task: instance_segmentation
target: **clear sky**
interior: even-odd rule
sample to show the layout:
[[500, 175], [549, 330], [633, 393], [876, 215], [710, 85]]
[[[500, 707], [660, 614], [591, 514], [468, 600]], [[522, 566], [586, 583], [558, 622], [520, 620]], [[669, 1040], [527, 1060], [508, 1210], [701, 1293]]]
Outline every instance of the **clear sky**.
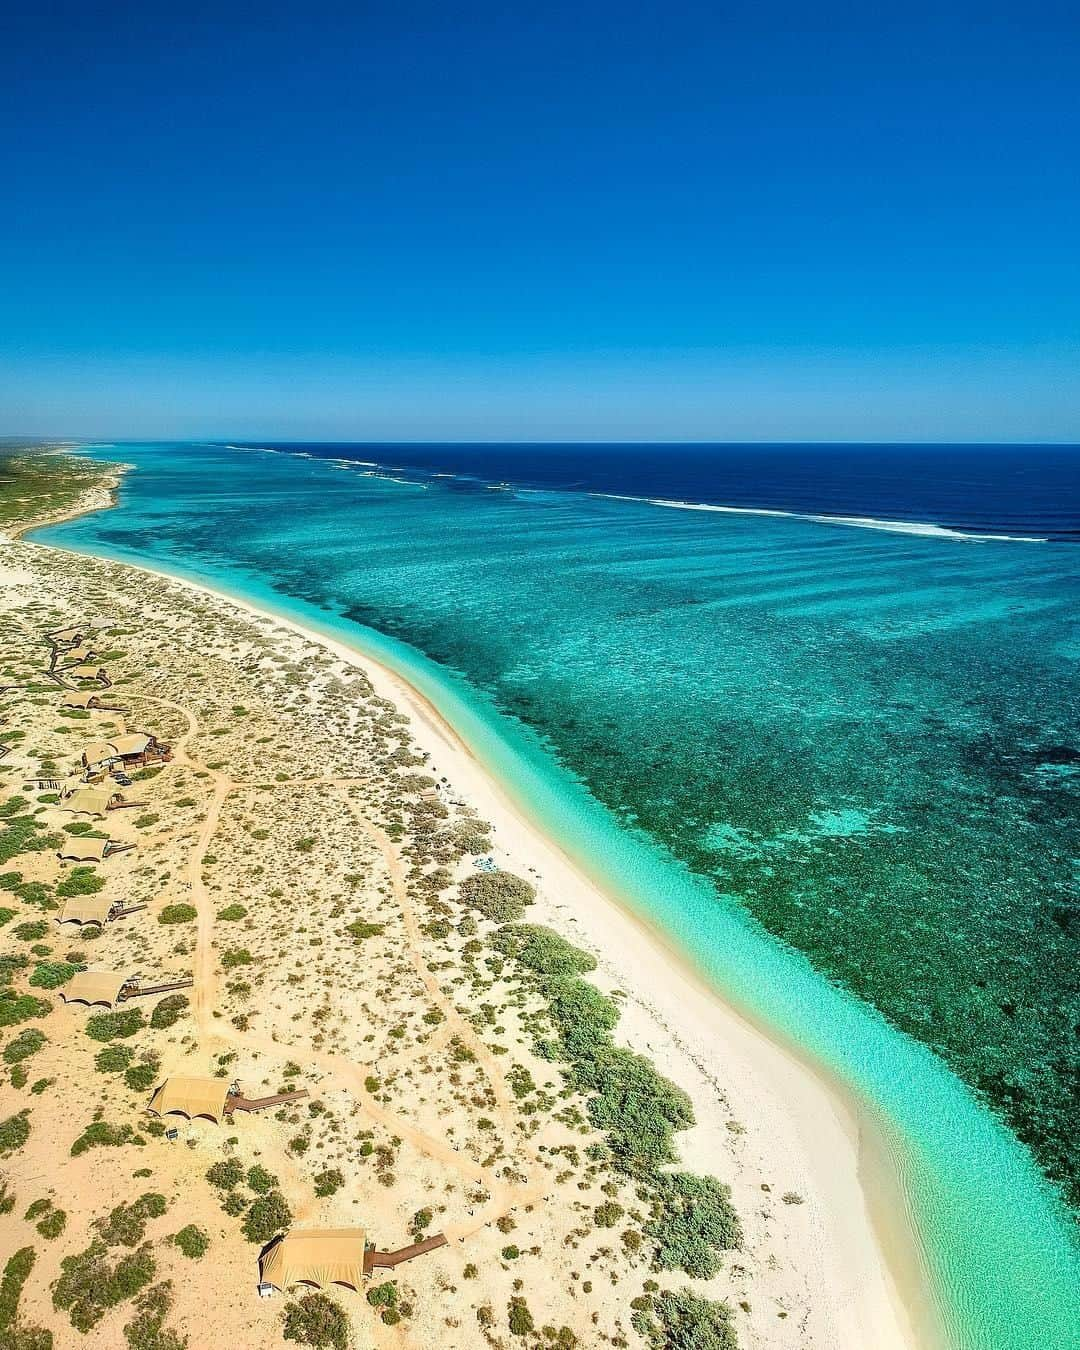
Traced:
[[105, 437], [295, 437], [358, 439], [1080, 439], [1080, 8], [1075, 1], [875, 6], [797, 3], [518, 3], [166, 4], [36, 0], [5, 7], [0, 95], [0, 432]]

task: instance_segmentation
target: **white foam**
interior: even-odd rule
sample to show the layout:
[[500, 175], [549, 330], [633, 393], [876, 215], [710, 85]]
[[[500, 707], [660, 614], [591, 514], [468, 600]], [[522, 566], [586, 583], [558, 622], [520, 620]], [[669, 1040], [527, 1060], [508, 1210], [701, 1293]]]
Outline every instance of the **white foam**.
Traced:
[[730, 514], [776, 517], [804, 520], [819, 523], [885, 531], [919, 536], [974, 541], [1047, 542], [1046, 537], [1016, 536], [1003, 534], [966, 532], [930, 523], [885, 520], [869, 517], [806, 513], [768, 508], [739, 507], [608, 493], [590, 493], [594, 497], [635, 502], [674, 509]]

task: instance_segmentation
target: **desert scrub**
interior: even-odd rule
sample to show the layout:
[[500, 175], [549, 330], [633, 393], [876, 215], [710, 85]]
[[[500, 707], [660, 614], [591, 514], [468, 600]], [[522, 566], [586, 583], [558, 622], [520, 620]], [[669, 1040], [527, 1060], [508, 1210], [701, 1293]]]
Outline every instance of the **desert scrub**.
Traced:
[[127, 1069], [124, 1074], [124, 1080], [127, 1087], [134, 1092], [144, 1092], [154, 1085], [157, 1079], [161, 1061], [154, 1054], [145, 1054], [141, 1060]]
[[220, 963], [223, 969], [228, 970], [240, 966], [252, 964], [253, 958], [249, 950], [242, 948], [230, 948], [223, 952]]
[[95, 1057], [95, 1066], [98, 1071], [111, 1073], [124, 1071], [129, 1065], [133, 1057], [134, 1053], [130, 1047], [118, 1044], [108, 1044]]
[[588, 973], [596, 969], [597, 962], [590, 954], [574, 946], [552, 930], [538, 925], [513, 924], [500, 928], [491, 936], [491, 945], [502, 954], [516, 960], [523, 968], [540, 977], [566, 977]]
[[95, 873], [91, 867], [77, 867], [56, 885], [56, 895], [65, 898], [94, 894], [104, 889], [104, 879]]
[[230, 921], [238, 921], [244, 919], [247, 915], [248, 911], [244, 906], [238, 903], [233, 903], [218, 912], [217, 917], [219, 920]]
[[292, 1213], [284, 1197], [280, 1192], [274, 1191], [257, 1198], [250, 1206], [242, 1224], [242, 1231], [249, 1242], [260, 1244], [264, 1244], [288, 1228], [292, 1222]]
[[55, 989], [68, 982], [77, 971], [77, 967], [71, 963], [46, 961], [38, 963], [29, 980], [30, 986], [48, 989]]
[[349, 1342], [349, 1324], [346, 1315], [338, 1305], [324, 1295], [315, 1293], [303, 1296], [295, 1303], [288, 1304], [284, 1311], [282, 1336], [284, 1340], [297, 1342], [312, 1347], [327, 1347], [331, 1350], [346, 1350]]
[[28, 1110], [24, 1110], [0, 1122], [0, 1156], [6, 1157], [22, 1148], [30, 1136], [29, 1114]]
[[458, 886], [459, 899], [466, 905], [479, 911], [485, 918], [501, 924], [512, 923], [521, 918], [526, 908], [535, 899], [535, 890], [529, 882], [508, 872], [498, 871], [492, 873], [480, 873], [466, 877]]
[[335, 1194], [344, 1184], [344, 1174], [338, 1169], [326, 1169], [314, 1177], [314, 1189], [317, 1197], [325, 1197]]
[[131, 1144], [142, 1146], [146, 1141], [128, 1124], [115, 1126], [103, 1121], [95, 1121], [87, 1127], [73, 1143], [70, 1151], [72, 1156], [78, 1156], [94, 1147], [117, 1147]]
[[176, 1022], [189, 1005], [189, 1001], [187, 997], [181, 994], [174, 994], [166, 997], [156, 1004], [150, 1017], [150, 1026], [155, 1029], [168, 1029]]
[[51, 1009], [50, 1004], [46, 1001], [29, 994], [19, 994], [11, 987], [0, 990], [0, 1027], [13, 1026], [30, 1019], [46, 1016]]
[[155, 1265], [149, 1243], [121, 1257], [115, 1264], [111, 1264], [106, 1244], [99, 1238], [82, 1252], [65, 1258], [61, 1262], [61, 1274], [53, 1289], [53, 1304], [59, 1310], [68, 1312], [72, 1326], [85, 1334], [104, 1317], [108, 1309], [135, 1296], [153, 1280]]
[[114, 1208], [106, 1218], [96, 1220], [93, 1225], [104, 1242], [110, 1247], [119, 1245], [134, 1247], [144, 1240], [147, 1220], [160, 1217], [166, 1212], [167, 1204], [164, 1196], [157, 1193], [146, 1192], [128, 1205], [122, 1203]]
[[47, 1039], [43, 1033], [36, 1029], [26, 1028], [4, 1047], [2, 1057], [5, 1063], [16, 1064], [36, 1053], [46, 1044]]
[[209, 1237], [202, 1229], [190, 1223], [173, 1236], [172, 1241], [188, 1259], [196, 1260], [200, 1259], [209, 1248]]
[[372, 923], [359, 919], [346, 926], [345, 931], [356, 941], [363, 941], [371, 937], [381, 936], [385, 929], [385, 925], [380, 923]]
[[[16, 1251], [6, 1262], [0, 1282], [0, 1331], [7, 1333], [15, 1323], [21, 1292], [36, 1260], [36, 1253], [32, 1247], [25, 1247]], [[12, 1344], [17, 1347], [17, 1341]]]
[[737, 1350], [737, 1337], [731, 1322], [731, 1311], [727, 1304], [701, 1299], [687, 1290], [679, 1291], [663, 1291], [654, 1295], [647, 1294], [633, 1301], [635, 1308], [631, 1318], [632, 1326], [648, 1345], [656, 1350], [669, 1350], [673, 1347], [691, 1347], [695, 1350]]
[[214, 1163], [207, 1171], [206, 1178], [212, 1185], [221, 1190], [230, 1190], [240, 1185], [244, 1180], [244, 1170], [242, 1164], [236, 1159], [226, 1159]]
[[88, 1019], [85, 1026], [85, 1034], [92, 1039], [104, 1042], [131, 1037], [144, 1028], [143, 1014], [138, 1008], [119, 1011], [95, 1014]]
[[158, 923], [164, 925], [170, 925], [193, 922], [197, 917], [197, 910], [189, 904], [173, 903], [163, 907], [158, 916]]

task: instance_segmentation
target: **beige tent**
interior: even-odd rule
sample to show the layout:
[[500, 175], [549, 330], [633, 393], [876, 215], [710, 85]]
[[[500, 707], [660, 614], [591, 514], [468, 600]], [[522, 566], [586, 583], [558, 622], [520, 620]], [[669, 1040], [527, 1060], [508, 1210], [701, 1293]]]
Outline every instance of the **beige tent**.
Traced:
[[169, 1079], [155, 1091], [147, 1107], [148, 1111], [161, 1115], [176, 1113], [192, 1118], [204, 1115], [219, 1123], [222, 1118], [229, 1088], [225, 1080], [207, 1077], [174, 1077]]
[[109, 846], [110, 840], [106, 838], [95, 838], [83, 836], [65, 841], [58, 853], [59, 859], [80, 862], [99, 862], [104, 860]]
[[82, 628], [73, 626], [48, 634], [52, 641], [58, 643], [79, 642], [84, 632]]
[[95, 742], [87, 746], [82, 753], [82, 763], [88, 768], [118, 757], [120, 752], [116, 748], [114, 744], [106, 742]]
[[92, 923], [104, 924], [107, 920], [112, 903], [109, 899], [99, 898], [79, 897], [67, 901], [57, 920], [60, 923], [72, 922], [81, 924]]
[[82, 787], [76, 789], [60, 803], [60, 809], [76, 814], [88, 814], [102, 817], [111, 806], [123, 800], [121, 793], [104, 787], [98, 788]]
[[61, 702], [60, 707], [84, 709], [92, 707], [99, 698], [98, 694], [92, 691], [81, 692], [77, 691], [71, 691], [65, 695]]
[[96, 654], [90, 647], [73, 647], [64, 653], [64, 659], [73, 663], [83, 663], [94, 658]]
[[127, 977], [107, 971], [86, 971], [77, 974], [73, 977], [66, 988], [60, 990], [61, 997], [68, 1003], [80, 1002], [88, 1005], [103, 1004], [110, 1007], [116, 1003], [121, 989], [127, 981]]
[[153, 743], [153, 737], [144, 733], [129, 733], [115, 738], [111, 744], [114, 754], [121, 756], [131, 756], [143, 754]]
[[297, 1283], [302, 1283], [322, 1287], [333, 1283], [343, 1285], [358, 1291], [361, 1287], [364, 1273], [365, 1232], [358, 1228], [343, 1229], [294, 1229], [283, 1235], [263, 1256], [260, 1266], [260, 1279], [283, 1290]]
[[95, 679], [100, 680], [107, 678], [105, 668], [91, 664], [87, 665], [80, 665], [64, 672], [80, 679]]

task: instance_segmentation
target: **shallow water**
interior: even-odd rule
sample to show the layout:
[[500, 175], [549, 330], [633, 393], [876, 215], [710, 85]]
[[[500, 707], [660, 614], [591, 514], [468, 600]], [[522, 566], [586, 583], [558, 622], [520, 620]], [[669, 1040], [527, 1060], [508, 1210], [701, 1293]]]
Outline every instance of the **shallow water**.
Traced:
[[[680, 942], [723, 992], [843, 1077], [882, 1119], [952, 1345], [987, 1350], [1076, 1344], [1076, 1273], [1066, 1214], [1015, 1135], [1022, 1135], [1057, 1182], [1077, 1180], [1069, 1079], [1075, 1070], [1077, 792], [1080, 787], [1080, 551], [1074, 545], [982, 542], [770, 516], [676, 510], [594, 493], [621, 490], [592, 465], [582, 491], [534, 483], [528, 491], [494, 491], [450, 455], [393, 453], [377, 477], [346, 452], [305, 457], [204, 447], [125, 447], [91, 452], [135, 463], [116, 511], [87, 517], [35, 537], [184, 574], [335, 631], [394, 664], [436, 702], [491, 767], [576, 857]], [[987, 507], [930, 522], [989, 528]], [[491, 477], [512, 480], [508, 457], [489, 459]], [[863, 500], [836, 501], [840, 514], [867, 515]], [[983, 1092], [1013, 1134], [954, 1075]], [[440, 462], [458, 478], [432, 477]]]

